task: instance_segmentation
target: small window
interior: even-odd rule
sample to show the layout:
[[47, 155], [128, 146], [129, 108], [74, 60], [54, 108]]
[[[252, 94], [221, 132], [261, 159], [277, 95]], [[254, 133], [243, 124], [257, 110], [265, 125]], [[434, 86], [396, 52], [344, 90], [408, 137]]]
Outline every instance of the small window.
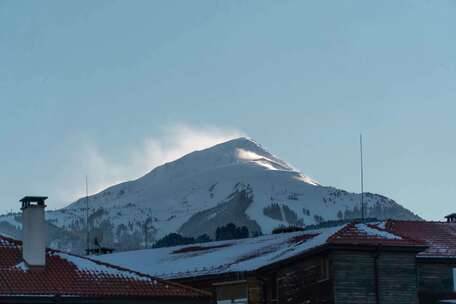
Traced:
[[329, 267], [329, 259], [326, 257], [320, 259], [320, 279], [319, 281], [329, 280], [329, 272], [330, 274]]
[[248, 304], [247, 295], [247, 286], [245, 282], [241, 282], [226, 282], [222, 283], [214, 284], [216, 288], [217, 304]]

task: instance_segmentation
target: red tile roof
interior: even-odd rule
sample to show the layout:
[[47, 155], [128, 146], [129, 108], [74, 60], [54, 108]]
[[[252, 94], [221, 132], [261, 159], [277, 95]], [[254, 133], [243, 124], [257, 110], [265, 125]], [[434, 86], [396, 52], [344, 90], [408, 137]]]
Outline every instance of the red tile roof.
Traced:
[[388, 220], [385, 225], [386, 228], [390, 230], [424, 242], [429, 246], [425, 251], [421, 252], [416, 256], [420, 257], [454, 258], [456, 258], [456, 223], [438, 222], [416, 221], [408, 221]]
[[328, 239], [328, 243], [333, 244], [356, 245], [371, 245], [394, 246], [421, 246], [425, 245], [422, 241], [416, 240], [400, 233], [379, 227], [378, 225], [352, 222], [341, 229]]
[[209, 298], [210, 294], [189, 287], [155, 278], [147, 275], [83, 257], [72, 255], [55, 250], [47, 249], [46, 266], [42, 268], [29, 268], [22, 260], [22, 242], [0, 236], [0, 296], [27, 295], [31, 296], [38, 295], [53, 295], [83, 297], [105, 297], [164, 298], [168, 297], [186, 299]]

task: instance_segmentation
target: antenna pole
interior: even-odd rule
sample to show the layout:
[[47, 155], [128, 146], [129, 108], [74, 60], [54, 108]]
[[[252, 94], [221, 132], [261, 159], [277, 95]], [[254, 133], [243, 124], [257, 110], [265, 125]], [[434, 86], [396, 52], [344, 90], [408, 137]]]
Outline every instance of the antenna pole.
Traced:
[[360, 134], [359, 142], [360, 144], [360, 166], [361, 192], [361, 204], [362, 222], [366, 221], [365, 220], [365, 215], [364, 196], [364, 181], [363, 162], [363, 141], [362, 134]]
[[147, 249], [148, 247], [148, 233], [147, 220], [144, 224], [144, 241], [145, 243], [144, 248]]
[[87, 254], [89, 254], [90, 246], [90, 241], [89, 222], [89, 205], [88, 186], [88, 179], [87, 174], [85, 178], [86, 197], [86, 238]]

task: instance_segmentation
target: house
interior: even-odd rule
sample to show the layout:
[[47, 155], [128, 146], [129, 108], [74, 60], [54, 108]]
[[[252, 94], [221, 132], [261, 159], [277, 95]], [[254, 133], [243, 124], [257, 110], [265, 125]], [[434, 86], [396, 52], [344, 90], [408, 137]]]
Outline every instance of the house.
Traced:
[[91, 303], [95, 304], [126, 303], [190, 303], [199, 304], [212, 303], [211, 294], [194, 288], [156, 278], [152, 276], [88, 258], [70, 254], [46, 248], [45, 243], [46, 236], [44, 219], [45, 197], [25, 197], [22, 201], [23, 221], [23, 241], [18, 241], [4, 236], [0, 236], [0, 303]]
[[267, 235], [254, 238], [145, 250], [118, 253], [97, 257], [99, 260], [142, 271], [154, 276], [168, 279], [216, 293], [217, 302], [222, 304], [235, 303], [304, 303], [308, 304], [321, 303], [354, 304], [358, 303], [407, 304], [418, 302], [416, 256], [427, 248], [424, 243], [381, 227], [376, 223], [353, 222], [334, 227], [279, 234]]
[[424, 242], [429, 248], [417, 254], [417, 260], [420, 303], [439, 303], [439, 300], [448, 300], [452, 299], [456, 301], [456, 220], [452, 220], [455, 216], [454, 214], [446, 217], [448, 222], [401, 221], [390, 220], [385, 223], [386, 228], [393, 231]]

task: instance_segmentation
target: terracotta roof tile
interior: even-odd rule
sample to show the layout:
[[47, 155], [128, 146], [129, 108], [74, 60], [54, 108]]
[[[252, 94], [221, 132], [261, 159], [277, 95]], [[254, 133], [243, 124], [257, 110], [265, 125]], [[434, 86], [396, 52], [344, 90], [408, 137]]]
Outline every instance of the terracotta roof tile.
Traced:
[[425, 243], [429, 246], [425, 251], [421, 252], [416, 256], [421, 257], [455, 258], [456, 258], [456, 223], [438, 222], [414, 221], [409, 221], [387, 220], [385, 227], [391, 230], [421, 241]]
[[199, 298], [208, 298], [211, 294], [179, 284], [170, 282], [133, 271], [91, 259], [65, 253], [55, 250], [47, 249], [46, 266], [42, 268], [30, 268], [22, 261], [22, 253], [21, 242], [4, 237], [0, 237], [0, 295], [57, 295], [91, 297], [110, 297], [115, 296], [159, 298], [164, 297]]
[[388, 229], [381, 228], [375, 225], [356, 222], [352, 222], [341, 229], [328, 239], [328, 243], [334, 244], [357, 245], [372, 245], [395, 246], [418, 246], [425, 244], [422, 242]]

